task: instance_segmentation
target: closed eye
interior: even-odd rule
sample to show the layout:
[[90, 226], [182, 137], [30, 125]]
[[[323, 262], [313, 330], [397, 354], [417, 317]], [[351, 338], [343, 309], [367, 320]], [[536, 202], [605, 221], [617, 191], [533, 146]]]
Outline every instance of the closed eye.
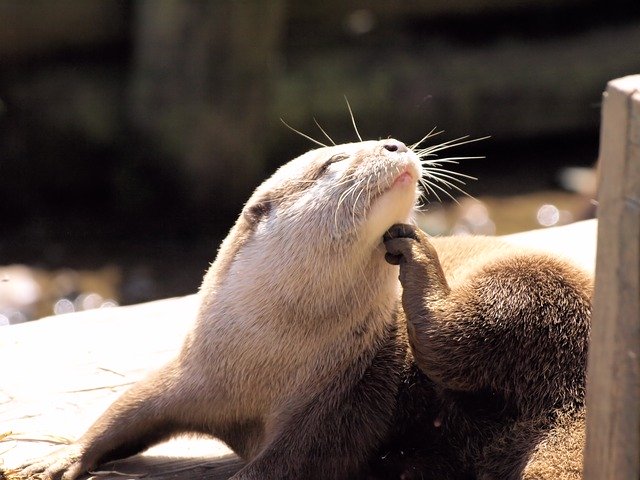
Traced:
[[331, 157], [322, 165], [320, 169], [320, 173], [323, 173], [331, 164], [339, 162], [345, 160], [349, 158], [349, 155], [345, 154], [336, 154]]

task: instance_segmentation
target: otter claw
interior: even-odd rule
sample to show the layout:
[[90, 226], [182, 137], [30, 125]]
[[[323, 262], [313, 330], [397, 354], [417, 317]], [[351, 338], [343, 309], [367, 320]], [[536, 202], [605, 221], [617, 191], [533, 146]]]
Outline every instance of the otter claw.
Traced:
[[384, 244], [387, 251], [385, 254], [385, 260], [392, 265], [400, 265], [406, 263], [407, 257], [411, 257], [411, 244], [418, 239], [418, 234], [415, 226], [404, 224], [395, 224], [384, 234], [383, 239]]
[[385, 260], [392, 265], [401, 265], [406, 264], [408, 260], [411, 260], [413, 256], [412, 251], [412, 245], [416, 242], [410, 237], [400, 237], [396, 238], [392, 238], [386, 241], [385, 242], [385, 247], [387, 251], [385, 254]]
[[401, 254], [397, 255], [388, 252], [386, 253], [385, 254], [385, 259], [389, 264], [394, 265], [400, 265], [400, 264], [404, 258], [405, 257]]

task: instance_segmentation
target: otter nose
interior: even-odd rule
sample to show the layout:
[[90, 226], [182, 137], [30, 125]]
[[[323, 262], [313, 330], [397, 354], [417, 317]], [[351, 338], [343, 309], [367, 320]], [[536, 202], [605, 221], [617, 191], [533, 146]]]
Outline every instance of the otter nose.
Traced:
[[393, 152], [406, 152], [409, 150], [408, 149], [405, 144], [399, 141], [391, 139], [384, 141], [384, 143], [383, 148], [388, 151]]

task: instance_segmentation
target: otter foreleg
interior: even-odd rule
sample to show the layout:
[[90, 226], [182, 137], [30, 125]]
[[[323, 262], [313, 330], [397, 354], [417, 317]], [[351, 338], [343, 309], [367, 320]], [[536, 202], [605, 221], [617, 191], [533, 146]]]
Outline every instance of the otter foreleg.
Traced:
[[586, 363], [590, 313], [590, 282], [586, 276], [564, 261], [540, 254], [515, 252], [503, 258], [490, 261], [458, 281], [453, 289], [449, 286], [435, 249], [423, 232], [411, 225], [394, 225], [384, 238], [389, 263], [400, 265], [400, 278], [403, 288], [402, 301], [407, 319], [409, 338], [416, 363], [421, 370], [445, 390], [475, 394], [504, 401], [504, 408], [494, 411], [493, 434], [482, 428], [483, 414], [471, 409], [462, 415], [479, 431], [476, 467], [478, 478], [520, 478], [522, 469], [535, 445], [554, 424], [556, 412], [579, 413], [583, 407]]
[[400, 281], [403, 288], [402, 302], [406, 317], [410, 343], [416, 363], [421, 370], [431, 378], [441, 384], [445, 383], [449, 388], [472, 390], [477, 386], [461, 375], [460, 371], [451, 371], [450, 366], [456, 366], [467, 363], [467, 358], [462, 364], [453, 364], [448, 350], [461, 347], [460, 340], [451, 345], [449, 337], [456, 328], [461, 334], [464, 326], [460, 325], [447, 324], [447, 318], [452, 310], [449, 298], [451, 291], [440, 263], [435, 249], [421, 230], [411, 225], [397, 224], [390, 228], [384, 236], [384, 241], [387, 252], [385, 256], [388, 263], [400, 266]]
[[34, 478], [50, 480], [61, 475], [62, 480], [74, 480], [89, 470], [105, 462], [134, 455], [163, 440], [186, 429], [185, 420], [180, 418], [176, 404], [177, 394], [167, 395], [167, 389], [172, 388], [170, 368], [167, 367], [135, 385], [114, 402], [77, 442], [64, 448], [37, 462], [24, 465], [15, 472], [19, 478]]
[[589, 328], [590, 306], [588, 279], [574, 268], [561, 261], [537, 254], [515, 254], [506, 260], [490, 262], [453, 289], [449, 287], [435, 249], [421, 230], [409, 225], [395, 225], [386, 235], [387, 260], [400, 265], [400, 278], [403, 288], [402, 302], [407, 317], [411, 345], [418, 365], [429, 377], [447, 388], [464, 391], [492, 390], [514, 400], [523, 411], [533, 413], [561, 407], [566, 403], [581, 403], [584, 396], [584, 378]]
[[266, 444], [262, 452], [243, 469], [234, 476], [232, 480], [291, 480], [295, 479], [318, 480], [330, 479], [335, 480], [363, 478], [367, 468], [367, 463], [387, 434], [392, 420], [403, 357], [402, 352], [399, 348], [396, 329], [390, 325], [388, 335], [377, 352], [361, 357], [358, 363], [352, 365], [323, 390], [307, 398], [301, 398], [284, 405], [268, 424], [265, 433]]

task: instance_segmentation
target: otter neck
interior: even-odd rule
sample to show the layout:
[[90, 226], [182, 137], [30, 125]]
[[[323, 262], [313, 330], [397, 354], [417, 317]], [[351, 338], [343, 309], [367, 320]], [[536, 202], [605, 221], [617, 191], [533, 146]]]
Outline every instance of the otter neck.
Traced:
[[[397, 268], [385, 263], [383, 246], [379, 245], [372, 249], [356, 248], [335, 254], [328, 263], [307, 269], [310, 273], [302, 286], [304, 293], [300, 296], [300, 290], [285, 290], [277, 301], [280, 305], [275, 306], [310, 323], [309, 328], [316, 330], [321, 326], [327, 329], [339, 329], [350, 323], [361, 323], [372, 314], [374, 309], [378, 314], [382, 310], [390, 312], [395, 309], [400, 290]], [[390, 315], [379, 315], [375, 318], [390, 318]], [[298, 315], [302, 309], [306, 314]]]

